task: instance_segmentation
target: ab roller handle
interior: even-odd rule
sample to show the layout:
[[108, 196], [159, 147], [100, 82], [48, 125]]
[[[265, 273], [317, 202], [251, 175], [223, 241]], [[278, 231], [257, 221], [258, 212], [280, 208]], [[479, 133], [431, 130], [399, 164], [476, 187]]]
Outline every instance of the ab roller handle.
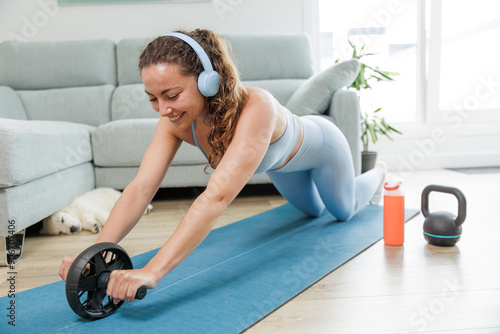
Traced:
[[[422, 191], [421, 207], [422, 214], [426, 217], [423, 228], [424, 238], [431, 244], [437, 246], [454, 246], [459, 240], [462, 233], [462, 229], [461, 225], [465, 222], [466, 214], [466, 199], [463, 193], [457, 188], [434, 185], [429, 185]], [[430, 213], [429, 210], [429, 195], [432, 191], [437, 192], [446, 193], [454, 195], [457, 199], [458, 203], [458, 215], [455, 217], [451, 212], [441, 211]]]
[[[99, 278], [97, 283], [98, 287], [104, 290], [107, 290], [107, 288], [109, 281], [111, 273], [104, 273]], [[146, 296], [147, 292], [147, 287], [145, 286], [141, 286], [137, 291], [135, 297], [135, 299], [140, 300], [144, 298]]]

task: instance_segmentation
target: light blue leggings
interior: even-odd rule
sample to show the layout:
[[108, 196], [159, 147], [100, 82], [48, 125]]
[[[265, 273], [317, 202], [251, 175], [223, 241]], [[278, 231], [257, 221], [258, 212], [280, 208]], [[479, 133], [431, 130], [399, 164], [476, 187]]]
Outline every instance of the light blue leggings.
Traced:
[[372, 170], [355, 177], [351, 154], [347, 141], [341, 131], [331, 122], [319, 116], [304, 116], [300, 118], [302, 122], [304, 131], [302, 144], [293, 158], [283, 167], [277, 170], [266, 172], [275, 186], [284, 198], [298, 209], [311, 216], [319, 216], [326, 207], [331, 214], [341, 221], [349, 220], [360, 210], [368, 204], [382, 182], [382, 173], [377, 170]]

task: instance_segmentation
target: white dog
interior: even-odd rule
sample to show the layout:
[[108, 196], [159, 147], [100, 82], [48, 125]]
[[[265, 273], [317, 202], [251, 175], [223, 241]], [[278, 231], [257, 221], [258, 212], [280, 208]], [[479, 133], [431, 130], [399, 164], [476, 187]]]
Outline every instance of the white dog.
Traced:
[[[70, 204], [43, 220], [43, 226], [39, 233], [48, 235], [71, 234], [78, 234], [83, 228], [94, 233], [99, 233], [107, 220], [110, 212], [122, 193], [111, 188], [97, 188], [82, 195], [74, 199]], [[144, 214], [148, 214], [154, 208], [149, 204]]]

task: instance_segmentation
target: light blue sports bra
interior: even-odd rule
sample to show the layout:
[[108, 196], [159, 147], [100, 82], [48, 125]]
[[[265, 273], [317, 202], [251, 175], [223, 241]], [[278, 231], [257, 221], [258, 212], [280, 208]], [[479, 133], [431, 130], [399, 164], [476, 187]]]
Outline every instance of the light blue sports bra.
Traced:
[[[266, 153], [255, 173], [260, 173], [278, 168], [287, 158], [292, 152], [300, 136], [300, 124], [298, 118], [293, 115], [289, 110], [282, 106], [286, 120], [286, 127], [284, 133], [278, 140], [271, 144], [270, 144]], [[195, 123], [193, 121], [192, 126], [193, 137], [196, 145], [208, 160], [208, 158], [205, 153], [201, 148], [197, 140]]]

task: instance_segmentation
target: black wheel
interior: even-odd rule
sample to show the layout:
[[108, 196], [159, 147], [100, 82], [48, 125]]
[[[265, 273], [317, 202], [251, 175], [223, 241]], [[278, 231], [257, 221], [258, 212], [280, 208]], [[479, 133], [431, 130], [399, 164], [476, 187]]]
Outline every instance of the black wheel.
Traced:
[[112, 297], [108, 296], [105, 288], [101, 288], [99, 282], [103, 275], [109, 274], [112, 270], [120, 270], [133, 269], [132, 263], [128, 255], [123, 248], [113, 243], [99, 243], [90, 247], [80, 254], [75, 260], [69, 270], [66, 281], [66, 294], [68, 302], [73, 311], [80, 316], [89, 319], [97, 319], [105, 317], [115, 312], [123, 304], [123, 300], [115, 304]]

